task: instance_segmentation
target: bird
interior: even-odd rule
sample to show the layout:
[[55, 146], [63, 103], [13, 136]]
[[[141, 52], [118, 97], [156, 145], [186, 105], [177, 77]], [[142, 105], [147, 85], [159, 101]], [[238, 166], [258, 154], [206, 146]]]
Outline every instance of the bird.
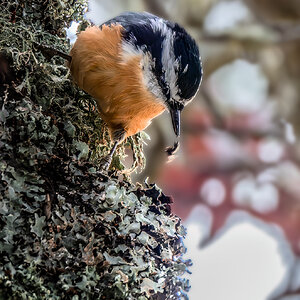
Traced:
[[[118, 145], [127, 138], [143, 130], [150, 124], [152, 119], [156, 117], [166, 110], [170, 113], [174, 132], [178, 140], [180, 133], [180, 114], [183, 108], [193, 99], [199, 88], [202, 77], [202, 65], [198, 46], [195, 41], [182, 26], [176, 23], [169, 21], [147, 12], [125, 12], [99, 26], [91, 25], [78, 34], [77, 38], [69, 54], [69, 65], [71, 76], [76, 84], [95, 99], [100, 116], [108, 126], [113, 145], [108, 155], [102, 159], [101, 164], [104, 169], [108, 169]], [[168, 149], [169, 154], [173, 153], [178, 145], [178, 141]]]

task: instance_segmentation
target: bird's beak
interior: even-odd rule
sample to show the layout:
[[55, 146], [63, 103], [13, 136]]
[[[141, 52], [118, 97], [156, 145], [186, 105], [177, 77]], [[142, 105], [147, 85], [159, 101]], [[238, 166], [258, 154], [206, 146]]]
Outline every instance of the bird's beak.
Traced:
[[181, 111], [178, 109], [177, 109], [170, 107], [169, 109], [171, 116], [172, 121], [173, 129], [177, 137], [178, 136], [180, 135], [180, 115]]

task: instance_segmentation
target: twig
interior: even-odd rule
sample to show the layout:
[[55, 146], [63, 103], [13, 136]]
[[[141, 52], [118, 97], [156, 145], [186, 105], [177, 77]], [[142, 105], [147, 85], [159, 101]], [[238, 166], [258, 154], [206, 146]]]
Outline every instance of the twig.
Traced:
[[63, 52], [45, 45], [37, 44], [39, 43], [34, 43], [35, 47], [39, 50], [41, 51], [44, 56], [52, 58], [54, 56], [59, 56], [70, 62], [71, 62], [72, 58], [71, 56]]
[[49, 193], [48, 195], [47, 193], [46, 198], [44, 209], [44, 212], [46, 216], [47, 220], [49, 220], [51, 216], [51, 199]]

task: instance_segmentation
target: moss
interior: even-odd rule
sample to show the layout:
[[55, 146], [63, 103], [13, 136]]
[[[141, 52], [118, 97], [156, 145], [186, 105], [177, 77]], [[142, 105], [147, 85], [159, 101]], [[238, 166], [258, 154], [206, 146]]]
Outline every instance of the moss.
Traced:
[[188, 282], [181, 278], [190, 262], [180, 259], [185, 250], [182, 242], [185, 232], [178, 218], [170, 213], [170, 200], [157, 186], [137, 187], [128, 182], [118, 179], [124, 168], [122, 161], [126, 147], [132, 147], [134, 155], [134, 163], [131, 171], [144, 166], [142, 149], [143, 141], [142, 134], [132, 137], [118, 148], [109, 177], [99, 171], [99, 159], [108, 152], [111, 144], [105, 125], [99, 117], [94, 100], [74, 86], [62, 59], [58, 57], [46, 58], [34, 47], [34, 43], [49, 45], [67, 53], [70, 47], [63, 30], [74, 20], [80, 21], [85, 8], [85, 1], [20, 1], [1, 2], [0, 30], [0, 61], [2, 80], [0, 89], [0, 299], [180, 299], [186, 297], [184, 293], [188, 290]]

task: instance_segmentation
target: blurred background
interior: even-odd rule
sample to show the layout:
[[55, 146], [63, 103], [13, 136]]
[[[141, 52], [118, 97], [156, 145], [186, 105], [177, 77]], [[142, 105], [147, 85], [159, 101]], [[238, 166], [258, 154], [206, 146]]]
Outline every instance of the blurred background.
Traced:
[[[204, 76], [200, 90], [193, 102], [186, 107], [182, 115], [182, 126], [181, 149], [170, 163], [163, 150], [174, 143], [174, 137], [170, 118], [167, 113], [155, 119], [146, 131], [151, 139], [145, 149], [148, 164], [141, 174], [133, 174], [133, 181], [143, 182], [147, 177], [149, 182], [155, 182], [169, 195], [174, 197], [173, 213], [181, 217], [187, 228], [187, 236], [185, 244], [188, 249], [186, 257], [193, 260], [190, 277], [191, 287], [189, 295], [191, 300], [300, 300], [300, 150], [299, 146], [300, 122], [300, 0], [163, 0], [90, 0], [86, 17], [95, 23], [100, 24], [124, 11], [147, 11], [182, 24], [198, 43], [203, 62]], [[75, 39], [76, 23], [68, 31], [71, 40]]]

